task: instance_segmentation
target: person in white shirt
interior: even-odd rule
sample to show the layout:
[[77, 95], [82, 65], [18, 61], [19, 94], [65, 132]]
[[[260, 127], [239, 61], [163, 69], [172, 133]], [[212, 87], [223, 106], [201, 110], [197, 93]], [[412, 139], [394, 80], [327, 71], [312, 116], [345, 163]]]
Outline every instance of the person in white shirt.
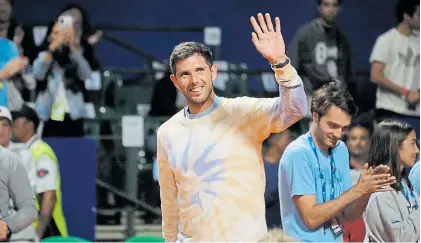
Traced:
[[38, 224], [36, 229], [38, 237], [41, 239], [51, 236], [59, 235], [64, 236], [68, 235], [65, 219], [62, 208], [61, 201], [60, 178], [58, 161], [51, 147], [43, 141], [35, 134], [40, 121], [35, 110], [28, 106], [24, 105], [20, 110], [12, 112], [13, 120], [13, 134], [15, 139], [21, 143], [25, 144], [25, 147], [30, 151], [35, 159], [37, 175], [36, 192], [40, 202], [40, 213], [38, 219]]
[[376, 115], [379, 122], [387, 118], [402, 120], [412, 125], [416, 131], [417, 137], [419, 137], [420, 117], [419, 103], [420, 99], [420, 40], [419, 32], [420, 22], [420, 0], [399, 0], [396, 6], [396, 16], [398, 20], [398, 25], [379, 36], [376, 41], [370, 57], [371, 69], [371, 80], [378, 85], [376, 105]]
[[[20, 163], [22, 164], [26, 171], [31, 185], [35, 193], [37, 177], [36, 179], [36, 174], [35, 161], [30, 152], [23, 144], [17, 144], [11, 142], [12, 134], [12, 116], [10, 111], [6, 107], [0, 106], [0, 123], [1, 127], [0, 132], [1, 133], [0, 140], [0, 145], [13, 151], [18, 157]], [[34, 226], [31, 224], [26, 228], [19, 232], [13, 233], [10, 240], [17, 241], [35, 241], [38, 239], [35, 230]], [[12, 213], [12, 214], [16, 213], [15, 208], [11, 200], [9, 209]]]

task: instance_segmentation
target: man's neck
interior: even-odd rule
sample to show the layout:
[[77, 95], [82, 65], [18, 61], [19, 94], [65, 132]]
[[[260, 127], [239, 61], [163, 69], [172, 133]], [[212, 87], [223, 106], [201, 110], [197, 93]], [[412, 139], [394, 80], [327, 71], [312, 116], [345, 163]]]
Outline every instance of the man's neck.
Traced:
[[281, 153], [275, 148], [274, 147], [270, 147], [266, 153], [265, 157], [264, 158], [265, 162], [271, 163], [272, 164], [278, 164], [281, 157]]
[[367, 161], [366, 156], [356, 157], [351, 155], [350, 162], [351, 166], [356, 169], [360, 170], [364, 168], [364, 165], [366, 162]]
[[334, 22], [330, 23], [326, 22], [323, 18], [319, 17], [318, 20], [322, 27], [326, 27], [331, 28], [333, 27], [335, 23]]
[[36, 134], [29, 134], [25, 136], [24, 136], [23, 140], [22, 138], [20, 142], [25, 144]]
[[411, 28], [410, 28], [408, 24], [401, 22], [403, 23], [398, 24], [398, 27], [397, 25], [396, 30], [402, 35], [408, 37], [414, 34], [413, 33], [413, 32]]
[[203, 104], [199, 105], [192, 104], [188, 104], [188, 112], [191, 114], [198, 114], [202, 112], [207, 110], [214, 102], [215, 98], [216, 97], [214, 92], [212, 90], [212, 92], [209, 97]]
[[310, 130], [310, 131], [312, 138], [313, 141], [318, 148], [322, 150], [328, 150], [329, 148], [328, 146], [323, 143], [323, 142], [318, 140], [316, 129], [314, 125], [313, 124]]
[[7, 38], [8, 30], [10, 24], [8, 23], [10, 22], [2, 22], [4, 23], [0, 23], [0, 37]]

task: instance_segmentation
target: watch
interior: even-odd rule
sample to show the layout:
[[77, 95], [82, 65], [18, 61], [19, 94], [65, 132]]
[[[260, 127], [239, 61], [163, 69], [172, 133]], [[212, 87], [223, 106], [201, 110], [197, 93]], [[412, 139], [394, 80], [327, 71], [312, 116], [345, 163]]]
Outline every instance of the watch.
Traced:
[[290, 60], [287, 56], [286, 58], [287, 59], [283, 62], [275, 64], [271, 64], [271, 68], [274, 69], [281, 69], [288, 65], [289, 63], [290, 65]]

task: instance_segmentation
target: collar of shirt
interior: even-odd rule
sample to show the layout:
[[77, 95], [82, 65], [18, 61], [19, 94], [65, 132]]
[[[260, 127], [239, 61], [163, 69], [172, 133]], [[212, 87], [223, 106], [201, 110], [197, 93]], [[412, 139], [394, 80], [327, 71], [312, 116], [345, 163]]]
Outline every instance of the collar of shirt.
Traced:
[[38, 138], [37, 135], [33, 135], [25, 144], [29, 150], [30, 147], [31, 148]]

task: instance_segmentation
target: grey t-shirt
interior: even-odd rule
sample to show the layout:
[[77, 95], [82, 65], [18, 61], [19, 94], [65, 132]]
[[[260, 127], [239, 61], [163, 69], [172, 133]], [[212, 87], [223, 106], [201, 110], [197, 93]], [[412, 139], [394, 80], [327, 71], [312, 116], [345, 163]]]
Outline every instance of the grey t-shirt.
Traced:
[[[26, 171], [20, 163], [17, 155], [8, 149], [0, 146], [0, 214], [1, 220], [4, 220], [12, 233], [16, 233], [27, 227], [35, 221], [37, 217], [37, 211], [35, 205], [35, 196], [27, 175]], [[15, 207], [16, 213], [10, 210], [10, 200], [12, 200]]]
[[366, 231], [371, 241], [378, 242], [416, 242], [420, 236], [420, 208], [414, 206], [419, 204], [419, 197], [415, 191], [414, 193], [414, 197], [408, 195], [409, 202], [403, 192], [392, 190], [394, 191], [382, 192], [378, 192], [371, 195], [366, 209], [364, 213], [364, 220], [366, 224]]

